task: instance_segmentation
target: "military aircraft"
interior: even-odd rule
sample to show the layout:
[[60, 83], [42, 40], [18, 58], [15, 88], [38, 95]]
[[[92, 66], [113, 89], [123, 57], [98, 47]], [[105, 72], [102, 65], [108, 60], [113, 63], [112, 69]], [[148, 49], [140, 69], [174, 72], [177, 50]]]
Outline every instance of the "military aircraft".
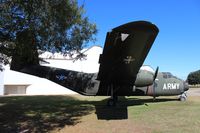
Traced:
[[83, 95], [94, 96], [111, 96], [107, 103], [109, 106], [113, 106], [117, 103], [118, 96], [141, 96], [146, 95], [155, 97], [159, 96], [180, 95], [181, 100], [185, 99], [184, 93], [188, 90], [188, 85], [184, 81], [177, 78], [169, 73], [158, 73], [158, 67], [154, 73], [152, 68], [148, 66], [142, 66], [143, 63], [157, 35], [159, 31], [156, 25], [146, 21], [137, 21], [135, 22], [131, 22], [117, 27], [111, 30], [113, 31], [107, 33], [105, 44], [103, 51], [99, 58], [100, 67], [98, 73], [86, 73], [56, 68], [45, 66], [37, 65], [33, 65], [25, 66], [21, 69], [17, 71], [45, 78], [50, 80], [65, 87]]

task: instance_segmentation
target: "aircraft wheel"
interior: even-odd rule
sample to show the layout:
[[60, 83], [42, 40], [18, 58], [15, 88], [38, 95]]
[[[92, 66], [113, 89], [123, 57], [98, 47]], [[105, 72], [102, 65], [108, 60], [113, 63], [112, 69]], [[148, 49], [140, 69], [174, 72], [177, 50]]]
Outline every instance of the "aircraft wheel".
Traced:
[[107, 101], [107, 105], [110, 106], [115, 106], [116, 105], [116, 101], [114, 99], [110, 99]]
[[180, 96], [180, 101], [186, 101], [186, 96]]
[[113, 98], [114, 101], [117, 102], [118, 102], [118, 96], [114, 95]]
[[156, 97], [154, 95], [153, 100], [154, 103], [156, 101]]

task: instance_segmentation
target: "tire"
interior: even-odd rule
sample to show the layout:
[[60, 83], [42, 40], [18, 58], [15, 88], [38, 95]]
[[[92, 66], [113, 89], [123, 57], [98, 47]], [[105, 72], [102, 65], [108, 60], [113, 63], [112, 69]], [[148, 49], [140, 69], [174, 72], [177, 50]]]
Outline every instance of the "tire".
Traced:
[[107, 106], [115, 106], [116, 104], [115, 100], [111, 99], [110, 98], [107, 102]]
[[180, 96], [180, 101], [184, 102], [185, 100], [186, 102], [186, 97], [184, 96]]

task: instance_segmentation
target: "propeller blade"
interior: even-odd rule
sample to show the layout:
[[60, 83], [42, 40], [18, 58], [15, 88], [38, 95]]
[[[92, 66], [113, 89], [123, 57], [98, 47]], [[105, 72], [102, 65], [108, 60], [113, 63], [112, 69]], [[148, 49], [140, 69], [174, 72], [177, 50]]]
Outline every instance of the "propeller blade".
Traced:
[[156, 78], [159, 70], [159, 67], [157, 67], [154, 75], [154, 82]]

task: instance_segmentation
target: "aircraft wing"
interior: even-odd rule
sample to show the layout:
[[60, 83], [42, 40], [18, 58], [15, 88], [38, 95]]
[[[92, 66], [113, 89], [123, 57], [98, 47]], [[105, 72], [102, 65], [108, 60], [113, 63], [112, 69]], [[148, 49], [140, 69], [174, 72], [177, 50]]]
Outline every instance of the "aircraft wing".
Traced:
[[144, 61], [157, 35], [159, 31], [159, 29], [153, 24], [149, 22], [143, 21], [137, 21], [135, 22], [131, 22], [117, 27], [113, 29], [112, 30], [112, 31], [107, 33], [107, 35], [105, 43], [103, 52], [100, 56], [99, 62], [100, 66], [97, 80], [101, 81], [101, 85], [100, 87], [97, 95], [100, 95], [106, 92], [107, 88], [103, 87], [109, 84], [113, 84], [118, 86], [129, 85], [133, 86], [138, 72]]

